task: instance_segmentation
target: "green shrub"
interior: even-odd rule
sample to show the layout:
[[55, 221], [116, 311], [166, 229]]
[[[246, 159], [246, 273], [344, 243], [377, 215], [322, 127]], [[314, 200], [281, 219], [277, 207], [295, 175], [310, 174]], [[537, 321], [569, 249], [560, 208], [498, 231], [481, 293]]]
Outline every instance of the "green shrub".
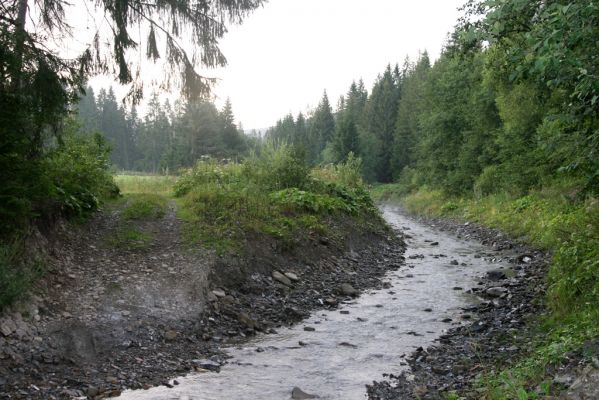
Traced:
[[262, 149], [260, 155], [254, 154], [247, 159], [243, 164], [242, 174], [246, 180], [255, 184], [260, 187], [270, 191], [292, 188], [304, 189], [309, 181], [309, 174], [310, 170], [304, 160], [304, 156], [291, 146], [284, 144], [276, 145], [270, 141]]
[[44, 164], [44, 170], [52, 185], [50, 196], [56, 206], [70, 214], [75, 214], [79, 215], [97, 209], [103, 197], [117, 196], [119, 190], [109, 172], [110, 163], [109, 158], [110, 149], [105, 140], [99, 133], [91, 137], [86, 137], [71, 135], [66, 135], [61, 144], [47, 155]]
[[491, 165], [484, 168], [480, 175], [476, 180], [474, 186], [474, 190], [475, 194], [479, 197], [485, 196], [499, 192], [501, 189], [503, 184], [502, 181], [502, 173], [497, 165]]
[[314, 215], [323, 221], [331, 214], [341, 214], [364, 218], [370, 227], [377, 224], [378, 212], [362, 183], [359, 159], [351, 157], [341, 165], [324, 167], [310, 172], [303, 162], [304, 157], [288, 145], [268, 145], [242, 163], [220, 164], [210, 159], [204, 159], [180, 176], [175, 185], [175, 195], [181, 198], [179, 214], [186, 222], [186, 236], [195, 242], [199, 241], [221, 252], [227, 250], [240, 250], [242, 241], [251, 233], [265, 234], [283, 240], [286, 248], [290, 247], [308, 232], [327, 232], [326, 222], [314, 222]]

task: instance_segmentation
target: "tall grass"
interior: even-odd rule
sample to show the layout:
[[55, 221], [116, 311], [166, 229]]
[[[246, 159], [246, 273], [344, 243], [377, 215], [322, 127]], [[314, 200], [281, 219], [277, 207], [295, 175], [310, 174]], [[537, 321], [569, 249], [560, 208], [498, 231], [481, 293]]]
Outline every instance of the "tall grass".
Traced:
[[173, 187], [177, 179], [175, 176], [155, 175], [115, 175], [114, 180], [120, 189], [121, 193], [126, 194], [137, 194], [144, 193], [157, 194], [169, 196], [172, 195]]
[[[259, 155], [254, 155], [241, 163], [220, 164], [213, 160], [202, 160], [182, 175], [175, 185], [174, 194], [180, 198], [180, 216], [188, 222], [188, 237], [222, 251], [240, 249], [248, 235], [257, 234], [267, 235], [283, 241], [286, 246], [291, 246], [309, 235], [326, 233], [327, 218], [337, 215], [348, 215], [355, 219], [365, 215], [376, 216], [377, 212], [367, 192], [361, 182], [355, 181], [351, 186], [347, 184], [350, 175], [359, 176], [359, 171], [349, 172], [360, 165], [355, 162], [312, 172], [292, 147], [283, 144], [278, 146], [265, 146]], [[369, 218], [371, 224], [375, 226], [376, 218]]]

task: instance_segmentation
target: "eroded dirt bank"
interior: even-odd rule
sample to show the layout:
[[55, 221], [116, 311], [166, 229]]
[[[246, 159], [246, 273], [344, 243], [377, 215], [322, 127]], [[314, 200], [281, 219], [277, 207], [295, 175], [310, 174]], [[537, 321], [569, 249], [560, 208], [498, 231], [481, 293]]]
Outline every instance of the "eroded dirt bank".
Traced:
[[81, 396], [98, 399], [117, 395], [126, 388], [143, 388], [168, 383], [167, 379], [202, 368], [217, 368], [224, 356], [219, 349], [223, 344], [241, 341], [257, 332], [268, 332], [301, 320], [316, 308], [335, 308], [340, 300], [357, 295], [362, 289], [378, 287], [385, 272], [402, 265], [403, 243], [396, 235], [365, 233], [347, 221], [336, 223], [334, 239], [316, 235], [300, 239], [293, 249], [282, 248], [274, 241], [256, 239], [247, 245], [254, 250], [242, 257], [220, 257], [209, 251], [197, 249], [191, 250], [181, 240], [180, 223], [172, 207], [163, 218], [153, 221], [136, 221], [135, 226], [139, 235], [133, 246], [123, 247], [118, 244], [128, 234], [128, 225], [124, 228], [117, 211], [102, 213], [83, 226], [64, 225], [53, 239], [42, 244], [54, 265], [35, 290], [36, 295], [28, 302], [14, 307], [0, 319], [0, 398], [69, 398]]

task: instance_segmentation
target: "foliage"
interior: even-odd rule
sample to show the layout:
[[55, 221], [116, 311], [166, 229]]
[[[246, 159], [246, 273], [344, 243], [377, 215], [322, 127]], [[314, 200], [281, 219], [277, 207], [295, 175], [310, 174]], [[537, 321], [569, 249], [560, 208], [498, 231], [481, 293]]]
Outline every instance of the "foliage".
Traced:
[[167, 206], [167, 201], [164, 196], [157, 194], [137, 194], [127, 196], [125, 207], [122, 209], [121, 214], [122, 218], [126, 220], [137, 220], [160, 219], [165, 215]]
[[172, 107], [168, 100], [161, 102], [157, 92], [153, 93], [148, 103], [147, 112], [143, 119], [138, 118], [135, 106], [128, 108], [118, 103], [111, 87], [107, 92], [103, 88], [96, 98], [91, 88], [86, 88], [86, 95], [80, 99], [77, 109], [78, 118], [82, 121], [81, 131], [85, 134], [102, 133], [113, 148], [110, 159], [116, 167], [125, 170], [135, 170], [153, 173], [175, 173], [179, 168], [192, 166], [197, 158], [204, 156], [236, 159], [245, 154], [247, 147], [247, 138], [235, 123], [231, 102], [228, 100], [220, 111], [209, 101], [196, 101], [188, 102], [178, 99]]
[[122, 194], [152, 194], [167, 195], [172, 194], [174, 185], [177, 179], [175, 176], [153, 175], [137, 175], [130, 173], [126, 174], [119, 174], [114, 176], [114, 180]]
[[44, 162], [44, 171], [51, 183], [50, 199], [59, 207], [68, 213], [80, 215], [98, 208], [102, 199], [118, 194], [118, 190], [109, 173], [109, 162], [108, 157], [109, 149], [102, 137], [98, 134], [91, 138], [87, 138], [71, 135], [63, 138], [62, 143], [48, 154]]
[[[1, 233], [8, 235], [17, 230], [25, 230], [30, 219], [36, 216], [46, 216], [60, 212], [66, 215], [82, 215], [98, 208], [103, 198], [118, 195], [118, 189], [114, 184], [109, 172], [108, 147], [100, 135], [85, 138], [74, 135], [70, 126], [66, 126], [60, 143], [47, 151], [43, 158], [31, 160], [27, 165], [18, 160], [11, 166], [7, 165], [8, 179], [1, 189], [0, 216], [8, 223], [3, 224]], [[12, 159], [12, 155], [0, 158], [4, 163]]]
[[212, 159], [205, 159], [198, 162], [194, 168], [186, 171], [175, 184], [175, 195], [180, 197], [180, 215], [186, 222], [186, 235], [193, 241], [198, 241], [221, 252], [243, 250], [243, 242], [254, 235], [266, 235], [281, 241], [285, 248], [292, 248], [295, 243], [313, 235], [329, 235], [329, 221], [343, 217], [369, 220], [366, 229], [380, 229], [378, 213], [362, 184], [359, 172], [359, 161], [351, 156], [345, 164], [310, 171], [292, 146], [272, 144], [262, 149], [260, 156], [256, 154], [241, 163], [221, 164]]

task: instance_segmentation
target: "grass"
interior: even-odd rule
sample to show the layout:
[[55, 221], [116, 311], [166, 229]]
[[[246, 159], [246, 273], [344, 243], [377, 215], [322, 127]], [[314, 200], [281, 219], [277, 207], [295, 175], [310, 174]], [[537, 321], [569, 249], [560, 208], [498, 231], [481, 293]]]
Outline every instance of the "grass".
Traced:
[[549, 313], [540, 319], [539, 333], [532, 344], [532, 352], [506, 369], [484, 375], [480, 382], [481, 398], [492, 399], [536, 399], [541, 394], [553, 390], [547, 367], [561, 363], [567, 352], [581, 349], [585, 342], [599, 337], [599, 201], [594, 197], [578, 198], [572, 196], [572, 191], [559, 185], [530, 193], [526, 196], [516, 197], [500, 194], [477, 198], [448, 197], [439, 191], [424, 187], [407, 195], [400, 184], [376, 186], [371, 193], [377, 200], [398, 200], [410, 212], [429, 216], [454, 218], [476, 222], [486, 226], [497, 228], [534, 246], [550, 251], [553, 255], [548, 273], [548, 289], [545, 300]]
[[121, 174], [114, 176], [114, 181], [120, 189], [121, 193], [126, 195], [131, 194], [157, 194], [167, 196], [172, 196], [173, 185], [176, 183], [176, 176], [152, 175], [129, 175]]
[[128, 250], [143, 250], [148, 248], [151, 246], [153, 239], [152, 235], [137, 228], [133, 227], [128, 227], [122, 226], [117, 229], [114, 235], [108, 239], [108, 244], [113, 247]]
[[165, 216], [168, 200], [164, 195], [144, 193], [142, 194], [131, 194], [126, 197], [124, 207], [122, 208], [121, 215], [124, 220], [144, 220], [159, 219]]
[[288, 249], [295, 247], [301, 241], [313, 236], [327, 236], [334, 239], [334, 230], [330, 229], [332, 220], [344, 218], [360, 221], [364, 229], [377, 229], [383, 225], [371, 200], [351, 162], [311, 171], [293, 153], [291, 148], [283, 146], [276, 148], [266, 148], [260, 156], [252, 157], [242, 163], [219, 164], [212, 160], [203, 160], [179, 178], [175, 186], [175, 195], [179, 197], [179, 215], [186, 223], [184, 231], [188, 240], [201, 243], [221, 253], [229, 251], [240, 252], [249, 240], [262, 236], [274, 239]]

